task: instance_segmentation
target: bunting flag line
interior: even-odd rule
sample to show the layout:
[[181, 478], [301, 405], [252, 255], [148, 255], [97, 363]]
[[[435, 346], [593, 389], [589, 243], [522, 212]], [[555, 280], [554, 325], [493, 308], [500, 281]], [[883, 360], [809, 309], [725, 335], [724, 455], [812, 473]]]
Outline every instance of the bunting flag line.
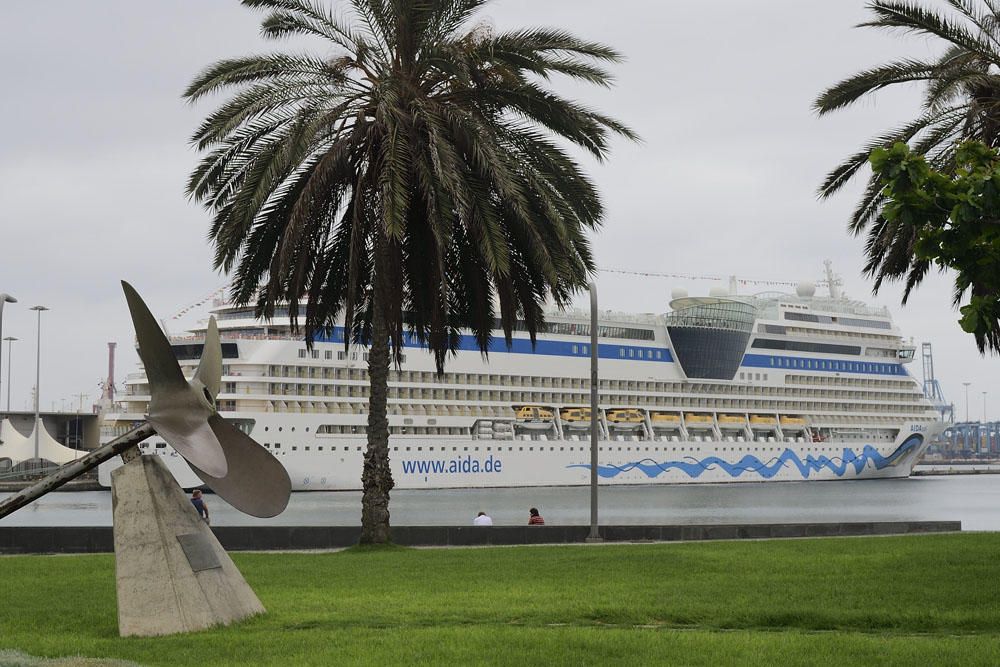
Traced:
[[[728, 276], [702, 275], [631, 270], [607, 267], [597, 269], [601, 272], [646, 277], [693, 280], [723, 281], [727, 282], [734, 277]], [[796, 287], [799, 283], [795, 281], [788, 281], [735, 277], [738, 284], [742, 285]], [[811, 281], [818, 286], [828, 284], [828, 280], [821, 279]]]
[[189, 312], [210, 302], [226, 290], [231, 285], [228, 282], [218, 287], [208, 294], [197, 301], [188, 305], [170, 317], [169, 319], [174, 320], [180, 319]]

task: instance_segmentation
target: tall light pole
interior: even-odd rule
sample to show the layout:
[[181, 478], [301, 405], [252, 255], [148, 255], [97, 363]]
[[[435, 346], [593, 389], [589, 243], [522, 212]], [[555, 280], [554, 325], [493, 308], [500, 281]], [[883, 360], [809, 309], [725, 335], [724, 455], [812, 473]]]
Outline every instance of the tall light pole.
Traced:
[[39, 441], [41, 426], [39, 407], [40, 383], [40, 322], [41, 312], [49, 310], [46, 306], [36, 305], [30, 309], [37, 312], [37, 318], [36, 367], [36, 378], [34, 402], [35, 420], [34, 454], [35, 464], [36, 466], [39, 455]]
[[591, 324], [591, 456], [590, 477], [591, 523], [588, 541], [601, 541], [598, 527], [598, 436], [599, 427], [598, 420], [598, 317], [596, 284], [591, 282], [589, 286], [590, 294]]
[[986, 391], [982, 391], [983, 401], [983, 414], [981, 422], [979, 440], [977, 444], [977, 448], [980, 451], [989, 452], [990, 448], [989, 443], [990, 443], [986, 416]]
[[968, 393], [971, 382], [963, 382], [965, 389], [966, 414], [965, 422], [968, 423], [969, 421], [969, 395]]
[[[14, 297], [6, 293], [0, 293], [0, 338], [2, 338], [3, 324], [3, 311], [5, 303], [15, 303], [18, 301]], [[0, 345], [0, 371], [2, 371], [2, 345]], [[8, 401], [8, 412], [9, 410], [9, 399]]]
[[7, 381], [7, 399], [6, 410], [9, 414], [10, 410], [11, 380], [12, 357], [11, 348], [12, 342], [19, 340], [18, 338], [9, 336], [2, 339], [8, 342], [8, 352]]

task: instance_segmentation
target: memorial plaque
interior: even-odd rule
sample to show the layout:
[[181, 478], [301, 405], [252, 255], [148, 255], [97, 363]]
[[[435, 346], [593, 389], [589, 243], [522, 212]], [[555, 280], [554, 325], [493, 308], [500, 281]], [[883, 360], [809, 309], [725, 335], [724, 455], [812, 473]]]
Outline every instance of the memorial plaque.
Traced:
[[176, 535], [176, 537], [191, 567], [192, 571], [197, 572], [222, 567], [212, 543], [204, 535], [196, 533]]

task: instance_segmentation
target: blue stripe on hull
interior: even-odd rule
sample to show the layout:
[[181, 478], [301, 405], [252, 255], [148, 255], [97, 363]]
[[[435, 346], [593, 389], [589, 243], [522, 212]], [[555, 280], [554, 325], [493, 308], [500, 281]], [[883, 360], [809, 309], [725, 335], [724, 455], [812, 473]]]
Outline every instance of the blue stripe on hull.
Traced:
[[751, 368], [765, 368], [777, 370], [803, 370], [815, 372], [837, 373], [841, 372], [885, 375], [908, 375], [902, 364], [896, 363], [875, 362], [820, 358], [808, 358], [788, 356], [753, 354], [746, 354], [741, 366]]
[[[803, 370], [819, 373], [853, 373], [904, 376], [908, 374], [902, 364], [823, 358], [812, 358], [776, 355], [745, 354], [739, 368], [763, 368], [777, 370]], [[511, 348], [507, 347], [503, 339], [494, 337], [491, 341], [488, 349], [489, 353], [504, 353], [589, 358], [589, 340], [577, 342], [539, 339], [533, 349], [530, 339], [513, 338]], [[602, 343], [598, 347], [598, 356], [602, 359], [664, 363], [672, 363], [674, 359], [670, 348]], [[331, 333], [316, 335], [316, 342], [344, 343], [344, 329], [336, 326]], [[460, 335], [458, 346], [459, 351], [478, 352], [480, 347], [472, 335]], [[427, 349], [408, 334], [404, 332], [404, 348]]]
[[[598, 476], [610, 479], [632, 470], [639, 470], [650, 478], [654, 478], [672, 469], [680, 470], [692, 478], [698, 478], [706, 471], [719, 469], [725, 471], [730, 477], [737, 478], [746, 473], [755, 473], [765, 479], [771, 479], [789, 464], [798, 469], [803, 479], [808, 479], [811, 473], [828, 469], [840, 478], [853, 467], [855, 474], [860, 474], [870, 460], [877, 471], [895, 464], [923, 443], [923, 435], [915, 434], [906, 439], [891, 455], [884, 457], [872, 446], [866, 445], [859, 456], [850, 448], [844, 448], [842, 457], [829, 458], [825, 456], [816, 457], [809, 455], [803, 460], [792, 450], [787, 448], [778, 456], [765, 463], [753, 455], [747, 455], [734, 464], [713, 455], [700, 460], [688, 456], [690, 460], [658, 462], [648, 459], [621, 465], [598, 465]], [[590, 469], [590, 464], [574, 464], [566, 467]]]
[[[530, 339], [514, 338], [509, 349], [502, 338], [495, 337], [491, 339], [488, 351], [494, 353], [532, 354], [546, 356], [563, 356], [589, 359], [589, 339], [583, 339], [579, 342], [538, 339], [533, 349]], [[626, 345], [602, 343], [598, 347], [598, 358], [666, 363], [672, 362], [673, 358], [669, 349], [665, 348], [636, 345]], [[479, 347], [474, 335], [460, 335], [457, 349], [461, 351], [479, 352]], [[316, 342], [327, 342], [344, 343], [343, 327], [335, 327], [331, 335], [317, 335]], [[404, 332], [404, 347], [408, 348], [427, 349], [409, 334]]]

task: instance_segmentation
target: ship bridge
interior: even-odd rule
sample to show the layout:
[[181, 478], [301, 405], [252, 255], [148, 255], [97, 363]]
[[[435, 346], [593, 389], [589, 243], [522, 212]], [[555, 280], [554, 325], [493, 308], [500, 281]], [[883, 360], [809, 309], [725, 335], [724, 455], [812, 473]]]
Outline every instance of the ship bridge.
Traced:
[[748, 344], [756, 317], [756, 308], [750, 303], [736, 298], [716, 296], [702, 297], [684, 297], [671, 300], [672, 312], [666, 316], [666, 326], [675, 357], [688, 378], [730, 380], [734, 377], [741, 363]]

